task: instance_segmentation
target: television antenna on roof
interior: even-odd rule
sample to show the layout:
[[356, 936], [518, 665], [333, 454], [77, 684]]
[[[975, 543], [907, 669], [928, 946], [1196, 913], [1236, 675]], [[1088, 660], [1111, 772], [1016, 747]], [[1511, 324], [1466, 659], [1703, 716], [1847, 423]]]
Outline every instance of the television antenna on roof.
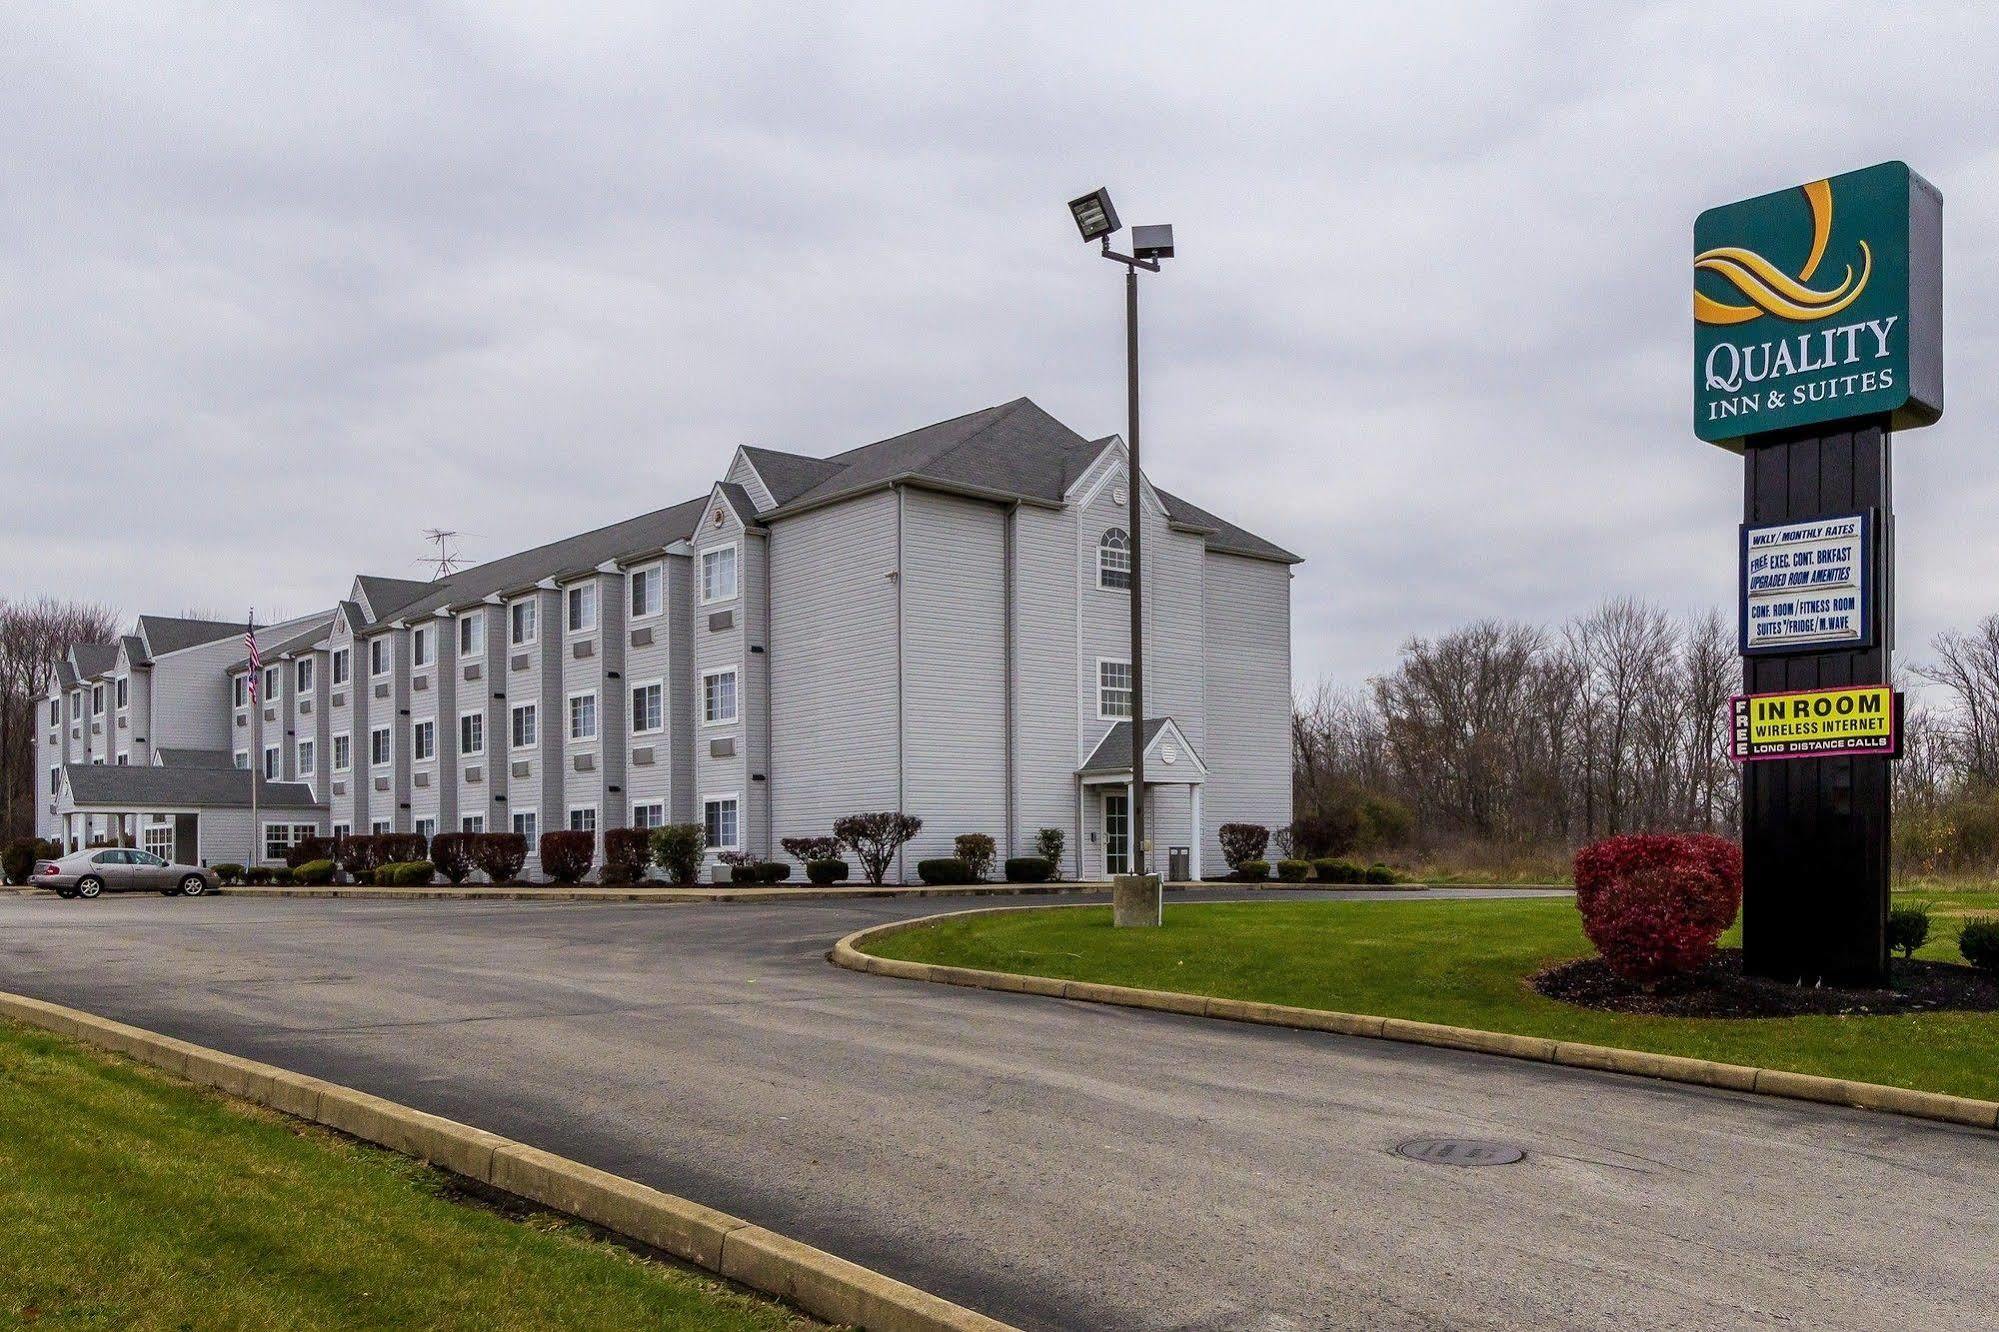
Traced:
[[413, 562], [433, 566], [432, 581], [443, 579], [456, 572], [461, 566], [456, 548], [449, 543], [461, 534], [452, 530], [433, 529], [424, 530], [423, 539], [436, 547], [436, 554], [429, 557], [422, 557]]

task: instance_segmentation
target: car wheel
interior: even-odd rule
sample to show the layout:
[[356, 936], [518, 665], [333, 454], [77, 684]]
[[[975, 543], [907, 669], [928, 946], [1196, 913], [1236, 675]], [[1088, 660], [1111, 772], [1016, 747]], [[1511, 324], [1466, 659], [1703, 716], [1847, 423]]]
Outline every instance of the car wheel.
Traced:
[[88, 876], [78, 881], [76, 889], [77, 895], [86, 900], [97, 898], [103, 890], [103, 881], [95, 876]]
[[201, 895], [206, 892], [207, 886], [205, 880], [199, 875], [190, 874], [181, 881], [179, 890], [182, 895], [192, 897]]

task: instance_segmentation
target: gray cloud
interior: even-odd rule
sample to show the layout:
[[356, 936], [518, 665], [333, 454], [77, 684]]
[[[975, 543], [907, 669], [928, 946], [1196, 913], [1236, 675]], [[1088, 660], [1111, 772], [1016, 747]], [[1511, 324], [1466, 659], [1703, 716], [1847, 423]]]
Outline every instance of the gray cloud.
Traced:
[[[1111, 15], [1060, 7], [713, 8], [297, 5], [246, 10], [13, 7], [0, 14], [0, 302], [0, 432], [12, 517], [0, 532], [0, 595], [50, 591], [140, 609], [302, 610], [328, 603], [355, 570], [411, 575], [429, 525], [459, 528], [477, 559], [698, 494], [740, 442], [824, 453], [1024, 393], [1088, 434], [1123, 429], [1118, 277], [1074, 240], [1062, 201], [1107, 182], [1130, 221], [1174, 220], [1182, 256], [1145, 287], [1148, 461], [1157, 479], [1309, 556], [1295, 587], [1297, 677], [1357, 680], [1389, 663], [1399, 640], [1481, 613], [1556, 619], [1620, 591], [1691, 609], [1729, 599], [1740, 464], [1691, 438], [1686, 268], [1692, 215], [1707, 204], [1893, 156], [1911, 160], [1947, 197], [1949, 417], [1898, 447], [1904, 647], [1991, 610], [1998, 475], [1976, 445], [1991, 414], [1999, 178], [1989, 137], [1999, 33], [1984, 8], [1617, 6], [1170, 7]], [[121, 520], [85, 521], [109, 497]]]

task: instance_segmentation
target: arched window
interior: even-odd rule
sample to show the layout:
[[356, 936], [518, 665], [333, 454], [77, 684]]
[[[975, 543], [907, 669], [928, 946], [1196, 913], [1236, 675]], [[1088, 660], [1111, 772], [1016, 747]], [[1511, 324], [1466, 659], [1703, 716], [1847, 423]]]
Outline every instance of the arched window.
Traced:
[[1099, 588], [1127, 591], [1132, 587], [1132, 570], [1129, 538], [1123, 529], [1111, 528], [1105, 532], [1099, 542], [1097, 554]]

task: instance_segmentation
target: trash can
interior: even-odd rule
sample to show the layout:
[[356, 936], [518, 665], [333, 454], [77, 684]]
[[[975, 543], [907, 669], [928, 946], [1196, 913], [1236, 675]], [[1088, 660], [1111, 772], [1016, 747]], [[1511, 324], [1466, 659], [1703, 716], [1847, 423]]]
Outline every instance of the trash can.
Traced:
[[1173, 882], [1187, 882], [1191, 876], [1191, 863], [1190, 848], [1182, 846], [1169, 847], [1169, 860], [1168, 881]]

